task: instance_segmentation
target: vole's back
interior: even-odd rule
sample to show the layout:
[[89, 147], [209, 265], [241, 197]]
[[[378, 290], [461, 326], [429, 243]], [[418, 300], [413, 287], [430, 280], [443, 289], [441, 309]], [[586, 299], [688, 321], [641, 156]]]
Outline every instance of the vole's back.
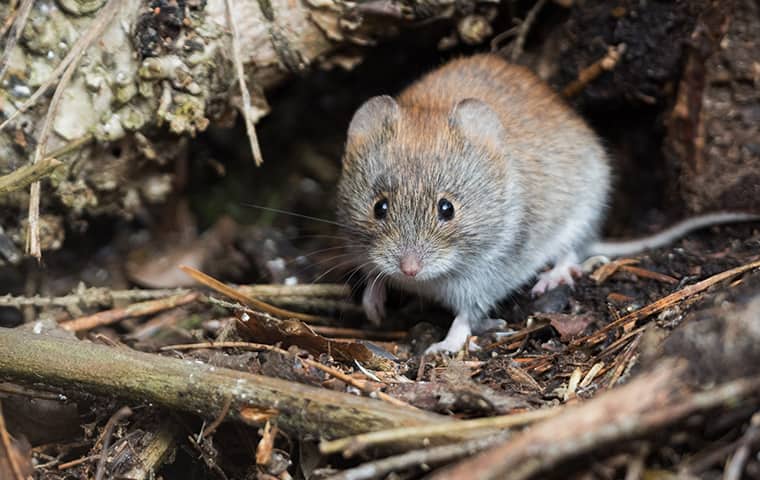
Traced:
[[[555, 92], [526, 68], [510, 64], [495, 55], [486, 54], [455, 60], [423, 77], [400, 94], [398, 101], [402, 109], [448, 112], [459, 101], [468, 98], [476, 98], [488, 103], [499, 116], [506, 132], [508, 150], [505, 155], [514, 159], [511, 166], [521, 178], [524, 196], [525, 221], [530, 223], [526, 237], [527, 248], [541, 252], [553, 252], [551, 256], [559, 256], [596, 233], [606, 202], [610, 179], [607, 157], [595, 135]], [[536, 263], [546, 262], [547, 258], [539, 258]], [[424, 138], [424, 132], [417, 132]]]

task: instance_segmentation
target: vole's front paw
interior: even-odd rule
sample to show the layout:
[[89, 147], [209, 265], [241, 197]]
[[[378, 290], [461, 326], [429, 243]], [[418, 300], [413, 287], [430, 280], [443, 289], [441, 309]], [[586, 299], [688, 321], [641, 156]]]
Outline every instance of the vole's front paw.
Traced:
[[457, 352], [461, 350], [464, 345], [464, 341], [460, 342], [457, 340], [453, 341], [447, 338], [442, 341], [433, 344], [428, 347], [425, 351], [425, 355], [440, 353], [449, 354]]
[[385, 312], [386, 290], [381, 281], [376, 281], [370, 280], [370, 281], [363, 293], [362, 303], [363, 309], [367, 318], [375, 327], [379, 327], [385, 317]]

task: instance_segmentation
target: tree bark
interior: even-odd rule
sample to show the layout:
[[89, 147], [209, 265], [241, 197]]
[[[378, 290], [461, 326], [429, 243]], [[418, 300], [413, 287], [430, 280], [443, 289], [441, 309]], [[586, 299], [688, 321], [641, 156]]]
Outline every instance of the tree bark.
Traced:
[[445, 421], [452, 421], [445, 417], [415, 409], [400, 407], [376, 400], [309, 386], [274, 378], [214, 367], [200, 362], [165, 357], [122, 348], [113, 348], [81, 341], [34, 334], [18, 329], [0, 329], [0, 376], [10, 381], [32, 383], [42, 387], [56, 387], [70, 393], [76, 390], [96, 394], [120, 397], [194, 413], [210, 418], [218, 417], [229, 401], [228, 418], [252, 424], [261, 424], [273, 417], [282, 428], [298, 436], [305, 434], [320, 438], [336, 438], [375, 430]]

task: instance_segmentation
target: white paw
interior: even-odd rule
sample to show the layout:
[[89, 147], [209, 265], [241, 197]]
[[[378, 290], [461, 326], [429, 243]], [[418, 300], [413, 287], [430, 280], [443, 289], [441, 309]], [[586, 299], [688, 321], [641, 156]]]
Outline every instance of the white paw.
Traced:
[[464, 346], [465, 340], [460, 342], [458, 339], [454, 341], [446, 337], [443, 341], [435, 343], [429, 346], [425, 351], [425, 355], [440, 353], [448, 354], [457, 352], [461, 350]]
[[578, 276], [582, 274], [580, 266], [574, 264], [568, 265], [559, 264], [547, 272], [543, 272], [538, 275], [538, 280], [530, 292], [534, 296], [541, 295], [547, 291], [555, 288], [562, 284], [565, 284], [571, 287], [574, 285], [574, 276]]
[[370, 282], [363, 292], [362, 305], [364, 311], [367, 318], [375, 327], [379, 327], [385, 317], [385, 310], [386, 290], [383, 284], [379, 281], [370, 280]]

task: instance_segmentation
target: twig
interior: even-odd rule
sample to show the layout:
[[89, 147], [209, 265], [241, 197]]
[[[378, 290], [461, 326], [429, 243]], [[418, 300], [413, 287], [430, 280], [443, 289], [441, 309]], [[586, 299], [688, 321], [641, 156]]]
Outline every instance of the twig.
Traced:
[[563, 408], [562, 413], [516, 435], [506, 442], [460, 463], [453, 468], [436, 473], [430, 478], [436, 480], [466, 478], [491, 479], [508, 477], [515, 480], [531, 478], [559, 463], [610, 444], [616, 444], [628, 438], [643, 436], [696, 412], [712, 409], [722, 405], [726, 408], [740, 404], [740, 400], [757, 394], [760, 387], [760, 375], [729, 382], [708, 391], [692, 393], [682, 379], [685, 364], [670, 360], [662, 362], [654, 371], [641, 375], [626, 385], [603, 393], [584, 403]]
[[200, 438], [205, 438], [213, 434], [216, 430], [222, 423], [227, 416], [228, 415], [231, 403], [231, 399], [229, 396], [225, 401], [225, 403], [222, 409], [214, 420], [204, 431]]
[[67, 330], [76, 332], [88, 330], [101, 326], [112, 324], [127, 318], [152, 314], [162, 311], [191, 303], [201, 295], [195, 291], [187, 294], [133, 304], [123, 308], [119, 308], [97, 313], [92, 315], [60, 323], [60, 327]]
[[8, 9], [9, 13], [6, 17], [0, 30], [0, 38], [4, 37], [12, 25], [18, 13], [18, 0], [12, 0], [9, 2]]
[[677, 285], [679, 282], [679, 280], [671, 276], [631, 265], [620, 265], [620, 270], [629, 272], [639, 277], [652, 279], [655, 280], [673, 285]]
[[4, 52], [0, 58], [0, 79], [1, 81], [4, 77], [10, 62], [10, 56], [22, 34], [32, 7], [34, 2], [33, 0], [23, 0], [19, 7], [14, 13], [17, 16], [11, 28], [10, 35], [7, 41]]
[[241, 94], [242, 103], [241, 108], [253, 158], [257, 167], [263, 163], [262, 154], [258, 142], [257, 136], [253, 119], [251, 117], [251, 100], [250, 93], [246, 84], [240, 44], [240, 37], [236, 20], [232, 5], [232, 0], [225, 0], [227, 19], [230, 26], [232, 37], [233, 62], [235, 67]]
[[[40, 162], [45, 156], [47, 140], [63, 93], [87, 48], [100, 36], [115, 14], [121, 2], [117, 0], [108, 0], [108, 2], [101, 10], [86, 33], [80, 38], [64, 60], [64, 62], [71, 56], [70, 63], [66, 65], [52, 98], [47, 112], [43, 121], [32, 162], [34, 164]], [[41, 183], [35, 180], [31, 187], [30, 193], [26, 252], [41, 261], [41, 248], [39, 240], [39, 212]], [[0, 126], [0, 130], [14, 117], [22, 110], [18, 110]]]
[[747, 430], [739, 441], [739, 446], [728, 462], [724, 471], [723, 480], [741, 480], [746, 462], [750, 455], [752, 446], [760, 439], [760, 413], [755, 413], [751, 419]]
[[520, 340], [527, 337], [532, 333], [536, 332], [550, 326], [549, 322], [545, 323], [526, 328], [507, 336], [502, 339], [485, 346], [484, 349], [485, 351], [489, 351], [499, 347], [500, 346]]
[[640, 320], [662, 311], [675, 305], [681, 301], [689, 297], [702, 292], [714, 285], [720, 282], [749, 271], [760, 267], [760, 261], [756, 261], [714, 275], [695, 284], [687, 286], [640, 309], [632, 312], [606, 325], [592, 334], [578, 339], [574, 340], [572, 344], [579, 345], [589, 342], [594, 342], [604, 338], [604, 334], [608, 331]]
[[10, 173], [0, 177], [0, 195], [4, 195], [14, 191], [22, 189], [50, 174], [63, 163], [53, 157], [49, 157], [37, 163], [26, 164]]
[[546, 2], [546, 0], [537, 0], [528, 12], [524, 20], [520, 24], [518, 30], [516, 39], [514, 41], [510, 58], [512, 62], [517, 61], [521, 55], [523, 51], [524, 44], [531, 27], [535, 21], [538, 14]]
[[200, 412], [213, 416], [221, 410], [220, 398], [232, 398], [228, 419], [259, 425], [262, 420], [277, 414], [278, 425], [289, 432], [326, 438], [336, 438], [374, 430], [444, 422], [452, 426], [452, 436], [459, 439], [455, 420], [428, 412], [400, 407], [376, 400], [274, 378], [121, 348], [114, 348], [83, 341], [36, 334], [18, 329], [0, 329], [0, 376], [11, 381], [81, 390], [91, 393], [137, 400], [183, 411]]
[[254, 297], [274, 297], [278, 296], [293, 297], [316, 297], [323, 298], [327, 297], [340, 298], [350, 298], [351, 294], [350, 286], [346, 284], [303, 284], [291, 285], [269, 284], [259, 284], [255, 285], [242, 285], [237, 287], [238, 291], [247, 296]]
[[587, 85], [598, 77], [604, 72], [613, 70], [622, 57], [627, 45], [621, 43], [616, 46], [610, 46], [605, 56], [579, 72], [577, 79], [572, 82], [562, 90], [562, 95], [566, 98], [572, 97], [580, 93]]
[[364, 480], [376, 478], [384, 478], [387, 474], [404, 470], [423, 465], [428, 465], [432, 466], [438, 464], [472, 455], [492, 446], [504, 441], [510, 433], [499, 434], [457, 443], [412, 451], [363, 464], [353, 468], [328, 477], [329, 480]]
[[405, 331], [386, 331], [357, 329], [340, 327], [320, 326], [310, 326], [314, 332], [320, 335], [332, 337], [338, 337], [356, 339], [368, 339], [386, 341], [391, 341], [403, 339], [409, 334]]
[[[351, 456], [370, 447], [417, 439], [424, 439], [428, 440], [434, 437], [449, 437], [452, 427], [448, 425], [427, 425], [416, 427], [408, 427], [372, 432], [330, 441], [323, 441], [320, 445], [320, 452], [324, 454], [331, 454], [341, 452], [347, 457]], [[551, 417], [559, 413], [562, 409], [541, 409], [522, 413], [469, 420], [463, 420], [456, 423], [456, 430], [458, 434], [492, 433], [497, 430], [511, 428], [528, 424]]]
[[71, 461], [59, 464], [57, 467], [59, 471], [65, 470], [85, 463], [89, 461], [93, 460], [99, 457], [98, 455], [89, 455]]
[[127, 417], [132, 415], [132, 410], [126, 406], [120, 409], [110, 417], [105, 427], [105, 431], [104, 440], [102, 445], [100, 458], [98, 463], [95, 480], [102, 480], [105, 473], [105, 468], [108, 455], [108, 451], [113, 433], [114, 430], [118, 422]]
[[183, 295], [189, 293], [189, 289], [162, 289], [150, 290], [142, 289], [120, 290], [112, 290], [97, 287], [87, 288], [80, 286], [75, 293], [59, 297], [47, 297], [35, 296], [31, 297], [6, 295], [0, 297], [0, 306], [7, 306], [20, 308], [26, 306], [45, 307], [52, 306], [69, 307], [78, 306], [111, 305], [116, 301], [135, 301], [162, 298], [177, 295]]
[[2, 403], [0, 400], [0, 442], [2, 443], [2, 447], [6, 454], [5, 457], [10, 465], [16, 480], [25, 480], [25, 476], [17, 462], [17, 456], [13, 454], [13, 447], [10, 436], [7, 431], [5, 424], [5, 421], [2, 409]]
[[185, 266], [178, 267], [191, 277], [200, 283], [218, 292], [242, 303], [250, 307], [278, 317], [292, 318], [308, 322], [323, 323], [330, 320], [319, 316], [290, 311], [273, 306], [261, 301], [242, 294], [235, 289], [221, 282], [210, 276], [191, 267]]
[[209, 342], [189, 344], [182, 344], [166, 346], [161, 348], [162, 351], [173, 350], [209, 349], [224, 348], [238, 348], [252, 350], [263, 350], [276, 352], [288, 357], [294, 357], [304, 364], [324, 372], [336, 378], [341, 381], [358, 389], [371, 396], [397, 406], [412, 409], [416, 408], [402, 401], [388, 395], [383, 392], [375, 390], [366, 382], [361, 381], [343, 373], [339, 370], [316, 361], [306, 358], [295, 356], [286, 350], [275, 346], [248, 342], [229, 341], [227, 342]]

